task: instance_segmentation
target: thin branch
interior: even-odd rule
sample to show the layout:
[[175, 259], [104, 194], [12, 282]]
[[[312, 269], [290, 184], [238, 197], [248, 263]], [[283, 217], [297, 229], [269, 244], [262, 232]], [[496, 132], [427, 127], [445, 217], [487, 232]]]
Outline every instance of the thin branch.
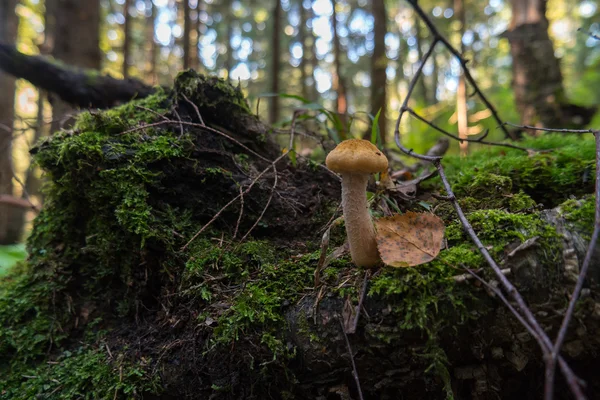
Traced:
[[340, 324], [343, 335], [344, 336], [352, 367], [353, 371], [352, 374], [356, 384], [360, 400], [364, 400], [360, 383], [358, 372], [356, 366], [352, 349], [350, 344], [349, 339], [344, 329], [344, 325], [341, 319], [339, 319]]
[[597, 131], [590, 129], [564, 129], [548, 128], [538, 127], [527, 125], [520, 125], [508, 122], [505, 122], [501, 125], [507, 125], [518, 128], [549, 132], [562, 133], [572, 133], [579, 134], [590, 133], [594, 133]]
[[487, 141], [483, 140], [488, 135], [489, 131], [486, 131], [481, 137], [472, 139], [468, 138], [462, 138], [447, 131], [430, 121], [429, 121], [420, 115], [411, 108], [407, 108], [406, 111], [417, 119], [435, 129], [441, 133], [452, 138], [461, 142], [470, 142], [484, 144], [494, 146], [506, 147], [515, 149], [527, 152], [535, 151], [535, 150], [523, 147], [508, 143], [496, 142]]
[[513, 138], [513, 135], [504, 127], [497, 111], [480, 89], [466, 65], [467, 62], [461, 55], [438, 30], [431, 20], [418, 4], [417, 0], [407, 0], [427, 26], [431, 32], [434, 38], [434, 43], [440, 41], [441, 41], [448, 50], [459, 60], [466, 78], [474, 90], [485, 105], [491, 112], [493, 117], [502, 128], [506, 136]]

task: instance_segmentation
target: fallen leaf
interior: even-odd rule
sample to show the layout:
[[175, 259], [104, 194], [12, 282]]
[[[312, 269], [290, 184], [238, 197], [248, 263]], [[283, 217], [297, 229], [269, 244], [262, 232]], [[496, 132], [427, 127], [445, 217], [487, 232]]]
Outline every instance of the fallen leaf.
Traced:
[[407, 267], [419, 265], [433, 260], [438, 254], [441, 248], [445, 229], [443, 221], [432, 213], [422, 213], [408, 212], [404, 214], [381, 218], [375, 221], [378, 249], [384, 264], [394, 267]]

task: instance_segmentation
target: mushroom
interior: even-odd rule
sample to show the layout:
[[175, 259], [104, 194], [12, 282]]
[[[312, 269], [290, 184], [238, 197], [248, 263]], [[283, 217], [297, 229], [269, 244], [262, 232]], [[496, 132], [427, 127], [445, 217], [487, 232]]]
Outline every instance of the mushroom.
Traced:
[[386, 157], [377, 147], [367, 140], [355, 139], [349, 139], [339, 143], [336, 148], [329, 153], [326, 159], [326, 165], [330, 170], [340, 173], [342, 178], [342, 205], [346, 229], [352, 260], [357, 266], [372, 267], [378, 264], [381, 260], [377, 247], [375, 229], [369, 212], [366, 191], [369, 174], [385, 171], [388, 165], [388, 161]]

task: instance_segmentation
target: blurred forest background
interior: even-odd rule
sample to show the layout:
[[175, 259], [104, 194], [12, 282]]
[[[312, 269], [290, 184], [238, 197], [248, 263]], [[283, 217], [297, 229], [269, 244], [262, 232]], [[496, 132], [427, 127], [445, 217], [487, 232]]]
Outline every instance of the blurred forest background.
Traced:
[[[117, 78], [136, 78], [150, 85], [170, 86], [179, 70], [190, 68], [233, 81], [246, 94], [252, 108], [266, 121], [284, 129], [288, 125], [295, 108], [305, 107], [316, 111], [322, 124], [314, 127], [325, 138], [370, 137], [372, 121], [377, 113], [382, 144], [393, 149], [392, 128], [419, 61], [432, 42], [432, 34], [406, 1], [369, 0], [0, 0], [0, 44], [15, 45], [23, 54], [48, 56], [68, 65], [98, 70]], [[542, 126], [558, 127], [599, 125], [600, 118], [577, 107], [566, 120], [556, 117], [562, 113], [533, 104], [558, 102], [592, 107], [600, 102], [600, 41], [592, 34], [599, 30], [600, 9], [594, 0], [421, 0], [419, 4], [450, 43], [462, 53], [475, 80], [505, 121]], [[40, 171], [30, 167], [29, 149], [37, 140], [64, 125], [75, 109], [21, 79], [16, 79], [0, 70], [0, 195], [29, 199], [40, 208], [42, 201]], [[505, 139], [490, 111], [471, 92], [462, 74], [459, 61], [442, 46], [437, 46], [434, 56], [426, 64], [411, 101], [411, 107], [428, 120], [463, 137], [481, 134], [489, 128], [491, 140]], [[22, 212], [13, 205], [0, 204], [0, 244], [20, 243], [35, 211]], [[406, 146], [425, 153], [436, 141], [440, 134], [412, 117], [402, 120]], [[301, 141], [298, 152], [322, 161], [323, 151], [314, 140]], [[534, 26], [535, 50], [514, 39], [510, 34]], [[521, 90], [550, 84], [552, 95], [533, 98]], [[452, 140], [450, 152], [466, 155], [477, 144], [466, 146]], [[338, 116], [337, 124], [327, 123], [327, 113], [318, 112], [322, 107]], [[8, 252], [0, 264], [8, 265]]]

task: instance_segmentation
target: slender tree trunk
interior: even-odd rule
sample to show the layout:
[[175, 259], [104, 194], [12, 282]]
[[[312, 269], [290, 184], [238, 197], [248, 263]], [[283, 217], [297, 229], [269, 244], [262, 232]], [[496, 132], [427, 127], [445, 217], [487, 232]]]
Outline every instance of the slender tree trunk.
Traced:
[[148, 79], [151, 84], [157, 84], [158, 80], [156, 71], [158, 46], [155, 36], [156, 16], [157, 12], [152, 0], [146, 0], [146, 20], [147, 18], [146, 27], [146, 40], [148, 47], [146, 70], [148, 75]]
[[[14, 114], [15, 80], [10, 76], [0, 71], [0, 113], [0, 195], [13, 195], [12, 143], [12, 133]], [[15, 13], [16, 0], [2, 0], [0, 4], [0, 42], [15, 43], [17, 36], [18, 19]], [[19, 218], [14, 218], [16, 213], [21, 211], [5, 204], [0, 204], [0, 244], [9, 244], [16, 243], [19, 239], [19, 233], [20, 229]]]
[[[463, 70], [459, 71], [459, 78], [457, 90], [457, 105], [456, 109], [457, 115], [457, 121], [459, 138], [466, 139], [468, 135], [467, 106], [466, 82]], [[462, 54], [464, 51], [464, 46], [462, 42], [462, 37], [464, 34], [466, 21], [465, 17], [464, 0], [454, 0], [454, 13], [460, 24], [459, 30], [460, 40], [461, 41], [458, 48], [460, 48]], [[461, 156], [466, 156], [468, 152], [468, 141], [463, 141], [459, 143]]]
[[387, 77], [386, 72], [388, 61], [385, 49], [385, 36], [387, 32], [387, 15], [384, 0], [372, 0], [372, 11], [374, 18], [374, 46], [373, 55], [371, 59], [371, 91], [370, 95], [371, 109], [371, 113], [374, 117], [381, 109], [378, 123], [381, 136], [382, 143], [386, 144], [387, 122], [386, 108], [387, 106]]
[[183, 39], [183, 54], [184, 52], [183, 61], [183, 70], [190, 68], [191, 64], [192, 51], [191, 46], [191, 40], [190, 40], [192, 20], [191, 19], [191, 10], [189, 0], [183, 0], [184, 19], [183, 28], [184, 26]]
[[[281, 0], [275, 0], [275, 3], [273, 11], [273, 21], [272, 44], [271, 55], [272, 53], [271, 68], [271, 92], [277, 94], [280, 90], [279, 73], [281, 65], [281, 23], [282, 15]], [[272, 125], [279, 120], [279, 99], [276, 95], [270, 98], [271, 102], [269, 111], [269, 120]]]
[[198, 0], [195, 11], [195, 16], [193, 12], [191, 16], [190, 39], [190, 67], [197, 70], [199, 65], [199, 56], [198, 47], [200, 35], [199, 28], [200, 21], [199, 18], [200, 6], [201, 2]]
[[123, 8], [124, 22], [124, 30], [123, 53], [123, 60], [122, 71], [124, 78], [129, 77], [129, 68], [131, 61], [131, 16], [129, 11], [131, 4], [131, 0], [125, 0]]
[[342, 127], [342, 132], [339, 131], [340, 139], [345, 140], [348, 134], [347, 111], [348, 106], [347, 101], [347, 92], [342, 70], [341, 62], [342, 52], [338, 34], [337, 23], [336, 0], [332, 0], [333, 13], [332, 14], [332, 31], [333, 35], [334, 57], [335, 71], [333, 79], [333, 87], [336, 92], [336, 111], [341, 121]]
[[437, 94], [438, 82], [439, 82], [438, 78], [439, 70], [437, 56], [436, 52], [434, 51], [431, 57], [433, 69], [432, 67], [432, 75], [430, 93], [430, 97], [434, 103], [438, 102], [437, 101]]
[[197, 38], [196, 49], [197, 53], [196, 62], [196, 68], [199, 69], [201, 68], [204, 69], [204, 65], [202, 59], [202, 54], [201, 50], [202, 44], [201, 45], [202, 32], [204, 28], [203, 23], [201, 17], [205, 11], [206, 6], [204, 0], [198, 0], [198, 4], [197, 8], [198, 14], [196, 27], [195, 27], [197, 34]]
[[303, 0], [299, 0], [300, 15], [299, 30], [298, 38], [300, 42], [302, 50], [302, 56], [300, 60], [301, 84], [301, 92], [304, 99], [309, 99], [307, 68], [307, 55], [306, 34], [307, 12], [303, 4]]
[[[416, 42], [418, 58], [421, 61], [423, 57], [423, 48], [422, 50], [423, 43], [423, 39], [421, 23], [419, 16], [415, 12], [414, 16], [414, 20], [416, 37]], [[423, 100], [425, 104], [429, 104], [429, 90], [428, 92], [425, 76], [421, 76], [418, 83], [419, 97]]]
[[231, 74], [233, 67], [233, 50], [231, 42], [232, 42], [233, 29], [233, 25], [231, 19], [227, 25], [226, 44], [226, 53], [225, 68], [227, 71], [227, 79], [231, 81]]
[[[309, 62], [310, 66], [310, 75], [312, 79], [311, 102], [318, 102], [320, 97], [316, 82], [315, 72], [319, 65], [319, 61], [317, 56], [316, 41], [313, 30], [311, 28], [310, 35], [310, 58]], [[309, 20], [314, 21], [315, 16], [314, 11], [312, 7], [314, 0], [311, 3], [311, 7], [309, 11]]]
[[559, 62], [554, 53], [553, 44], [548, 34], [548, 28], [549, 24], [545, 14], [547, 4], [545, 0], [511, 0], [512, 10], [512, 19], [508, 31], [503, 34], [509, 39], [512, 58], [513, 78], [512, 84], [517, 108], [523, 125], [532, 125], [540, 127], [563, 128], [576, 128], [581, 127], [588, 123], [595, 112], [595, 108], [587, 108], [574, 105], [569, 103], [566, 97]]

